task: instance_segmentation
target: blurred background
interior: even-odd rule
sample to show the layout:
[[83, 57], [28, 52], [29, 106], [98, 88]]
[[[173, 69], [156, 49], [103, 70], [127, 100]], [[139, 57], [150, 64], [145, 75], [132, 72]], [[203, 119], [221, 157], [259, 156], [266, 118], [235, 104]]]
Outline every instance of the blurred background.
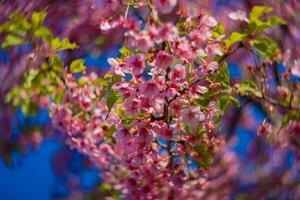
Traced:
[[[21, 55], [28, 54], [30, 47], [25, 45], [13, 51], [0, 49], [0, 79], [1, 85], [0, 94], [1, 98], [0, 113], [0, 147], [1, 151], [0, 168], [0, 200], [21, 200], [37, 199], [41, 200], [60, 199], [98, 199], [97, 194], [101, 188], [101, 181], [97, 175], [101, 172], [92, 165], [86, 157], [74, 150], [70, 150], [63, 142], [62, 133], [52, 128], [48, 112], [44, 109], [39, 109], [37, 116], [25, 116], [20, 109], [13, 111], [3, 102], [3, 96], [15, 82], [20, 79], [23, 70], [17, 67], [23, 63]], [[104, 1], [98, 0], [51, 0], [38, 1], [22, 0], [1, 0], [0, 5], [0, 23], [4, 23], [10, 13], [17, 10], [28, 14], [48, 6], [48, 17], [45, 23], [55, 34], [69, 39], [79, 44], [80, 49], [62, 55], [67, 63], [74, 58], [83, 58], [90, 71], [94, 71], [99, 75], [103, 74], [108, 68], [107, 58], [120, 56], [119, 52], [122, 34], [121, 32], [104, 33], [100, 31], [98, 23], [99, 17], [107, 13], [103, 6]], [[257, 128], [266, 118], [265, 112], [259, 104], [249, 102], [245, 99], [240, 99], [242, 103], [242, 108], [230, 108], [225, 118], [233, 123], [222, 123], [222, 129], [230, 141], [230, 148], [238, 154], [240, 160], [247, 165], [253, 164], [251, 158], [262, 153], [268, 154], [272, 152], [269, 148], [265, 147], [257, 136]], [[203, 6], [207, 9], [220, 21], [230, 28], [235, 26], [226, 17], [230, 11], [238, 9], [249, 11], [253, 5], [262, 4], [266, 2], [251, 0], [215, 0], [211, 1], [193, 1], [199, 7]], [[283, 49], [291, 43], [290, 48], [296, 48], [293, 52], [297, 55], [300, 50], [297, 45], [299, 40], [299, 18], [291, 12], [286, 12], [277, 1], [269, 1], [268, 4], [275, 5], [279, 15], [283, 17], [289, 14], [295, 18], [289, 29], [283, 30], [284, 39], [281, 32], [276, 33]], [[228, 61], [231, 79], [233, 83], [245, 75], [245, 70], [242, 66], [249, 61], [246, 58], [242, 60], [234, 57]], [[271, 161], [279, 165], [275, 169], [288, 170], [292, 166], [296, 155], [291, 149], [287, 148], [277, 154], [280, 160]], [[280, 2], [294, 8], [294, 12], [300, 11], [298, 1]], [[245, 184], [237, 188], [237, 191], [249, 191], [256, 186]], [[276, 66], [280, 73], [284, 73], [283, 65]], [[168, 20], [171, 16], [167, 15], [162, 17]], [[15, 74], [8, 79], [6, 74]], [[249, 175], [255, 167], [249, 169]], [[233, 193], [232, 199], [238, 199]], [[87, 11], [92, 7], [92, 12]], [[293, 80], [297, 82], [298, 78]]]

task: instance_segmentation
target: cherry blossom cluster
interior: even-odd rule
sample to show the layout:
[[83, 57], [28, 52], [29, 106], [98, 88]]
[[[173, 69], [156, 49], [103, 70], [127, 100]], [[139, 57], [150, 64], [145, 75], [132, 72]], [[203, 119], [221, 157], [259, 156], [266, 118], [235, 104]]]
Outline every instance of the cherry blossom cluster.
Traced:
[[220, 38], [213, 38], [212, 29], [218, 24], [211, 16], [200, 13], [200, 15], [193, 19], [195, 28], [188, 35], [182, 35], [178, 29], [172, 24], [157, 25], [150, 21], [142, 29], [133, 25], [126, 31], [129, 55], [118, 58], [109, 58], [111, 80], [118, 76], [121, 80], [113, 84], [108, 92], [118, 92], [123, 102], [117, 101], [110, 110], [107, 105], [110, 96], [103, 93], [106, 89], [100, 85], [93, 85], [98, 79], [95, 73], [81, 77], [85, 84], [81, 85], [69, 72], [65, 74], [66, 89], [62, 104], [54, 104], [51, 109], [54, 124], [62, 130], [67, 133], [67, 141], [70, 146], [89, 156], [100, 168], [107, 171], [102, 175], [108, 182], [112, 182], [121, 189], [126, 196], [133, 199], [145, 198], [150, 199], [172, 197], [173, 193], [177, 195], [190, 196], [188, 190], [196, 189], [201, 175], [198, 162], [205, 159], [197, 152], [197, 148], [204, 148], [208, 155], [214, 153], [215, 146], [221, 141], [216, 136], [217, 130], [215, 126], [216, 116], [219, 112], [214, 99], [210, 99], [207, 107], [199, 108], [197, 101], [201, 95], [206, 94], [210, 89], [217, 90], [221, 83], [204, 80], [208, 76], [213, 76], [219, 64], [213, 59], [217, 56], [222, 56]]
[[[86, 0], [73, 2], [74, 8], [71, 12], [65, 12], [71, 5], [62, 5], [58, 2], [51, 4], [47, 11], [54, 18], [49, 18], [45, 21], [54, 31], [55, 35], [66, 36], [81, 46], [79, 50], [60, 53], [55, 38], [49, 42], [32, 40], [31, 33], [25, 36], [33, 47], [21, 57], [13, 47], [10, 62], [0, 69], [0, 79], [5, 81], [0, 87], [0, 94], [14, 103], [23, 102], [34, 103], [49, 110], [54, 127], [61, 131], [67, 144], [89, 158], [101, 171], [100, 175], [109, 190], [104, 192], [108, 200], [113, 196], [111, 192], [118, 191], [123, 199], [247, 199], [250, 191], [257, 191], [255, 198], [280, 196], [284, 199], [298, 199], [300, 195], [297, 191], [299, 187], [300, 107], [299, 84], [300, 68], [298, 44], [299, 36], [297, 12], [300, 7], [298, 2], [292, 0], [284, 5], [274, 1], [262, 4], [272, 5], [279, 16], [272, 16], [272, 8], [255, 6], [256, 10], [252, 8], [256, 1], [241, 1], [230, 8], [224, 5], [222, 12], [218, 12], [219, 1], [211, 1], [209, 5], [206, 1], [152, 0]], [[107, 60], [111, 68], [103, 75], [92, 69], [85, 70], [82, 60], [78, 59], [71, 63], [69, 67], [64, 67], [63, 60], [67, 63], [87, 52], [92, 54], [112, 46], [122, 42], [121, 55]], [[241, 125], [244, 129], [257, 133], [247, 149], [247, 166], [233, 149], [235, 144], [239, 139], [235, 132]], [[8, 7], [0, 5], [5, 20], [14, 9], [24, 10], [26, 20], [33, 10], [46, 5], [14, 1]], [[226, 59], [237, 64], [241, 74], [236, 79], [229, 74]], [[254, 104], [265, 116], [257, 125], [255, 115], [249, 111]], [[4, 108], [8, 103], [1, 103], [1, 121], [5, 123], [12, 113]], [[15, 86], [17, 78], [25, 86], [18, 91]], [[286, 191], [292, 191], [289, 197], [284, 196]], [[40, 84], [34, 85], [35, 80], [42, 80]], [[15, 93], [15, 99], [6, 93]], [[243, 193], [245, 185], [251, 189], [245, 189], [248, 193]], [[294, 160], [290, 165], [290, 153]], [[70, 41], [66, 46], [73, 46]], [[35, 141], [42, 140], [39, 136]], [[214, 16], [209, 15], [209, 10]]]

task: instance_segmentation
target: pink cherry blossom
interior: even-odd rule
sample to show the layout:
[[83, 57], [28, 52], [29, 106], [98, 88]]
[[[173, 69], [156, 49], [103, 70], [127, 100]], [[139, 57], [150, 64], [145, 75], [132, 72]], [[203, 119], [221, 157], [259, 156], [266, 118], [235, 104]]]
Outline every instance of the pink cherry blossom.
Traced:
[[145, 66], [144, 57], [143, 55], [139, 54], [138, 55], [130, 56], [128, 59], [127, 64], [126, 64], [128, 69], [130, 69], [135, 76], [137, 76], [141, 75], [143, 71]]
[[129, 98], [125, 100], [124, 104], [125, 110], [126, 108], [126, 113], [130, 115], [134, 115], [137, 114], [138, 111], [140, 107], [140, 101], [138, 99], [134, 98]]
[[186, 68], [186, 67], [182, 65], [178, 64], [177, 65], [176, 64], [174, 68], [170, 73], [170, 79], [173, 81], [178, 81], [184, 79], [185, 79], [186, 73], [185, 74]]
[[156, 57], [155, 64], [155, 66], [159, 67], [163, 69], [165, 69], [171, 65], [173, 60], [172, 56], [168, 53], [164, 51], [159, 51]]
[[295, 59], [297, 60], [294, 60], [294, 63], [291, 69], [291, 73], [296, 76], [299, 77], [300, 77], [300, 60], [299, 59]]
[[265, 120], [259, 127], [257, 134], [260, 135], [264, 136], [270, 134], [272, 131], [272, 127], [269, 123], [268, 124]]
[[148, 81], [140, 85], [139, 90], [140, 88], [140, 93], [143, 95], [145, 95], [149, 97], [155, 96], [159, 94], [159, 89], [157, 85], [154, 81]]
[[247, 17], [246, 12], [241, 10], [237, 10], [237, 11], [229, 13], [228, 17], [232, 19], [233, 20], [239, 21], [243, 21], [247, 22], [249, 21]]
[[181, 112], [181, 122], [187, 125], [191, 131], [195, 133], [199, 127], [201, 120], [202, 122], [205, 118], [205, 117], [204, 113], [200, 110], [200, 107], [192, 107], [190, 108], [184, 108]]
[[155, 0], [153, 1], [156, 6], [161, 13], [166, 14], [172, 12], [172, 11], [176, 5], [177, 4], [177, 0]]
[[288, 88], [282, 86], [278, 86], [277, 89], [278, 95], [279, 93], [280, 98], [285, 99], [287, 99], [289, 95], [289, 91]]

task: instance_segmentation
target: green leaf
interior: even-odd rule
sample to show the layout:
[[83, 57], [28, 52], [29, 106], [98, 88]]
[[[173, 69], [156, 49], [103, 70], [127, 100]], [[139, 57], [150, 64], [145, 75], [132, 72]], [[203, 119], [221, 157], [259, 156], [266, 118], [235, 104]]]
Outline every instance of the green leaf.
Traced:
[[210, 165], [212, 161], [212, 157], [209, 151], [209, 148], [207, 144], [199, 144], [195, 146], [194, 149], [201, 157], [201, 159], [199, 160], [197, 160], [200, 165], [200, 166], [205, 168], [209, 166]]
[[272, 11], [272, 8], [263, 6], [254, 6], [250, 14], [250, 20], [249, 24], [250, 30], [253, 34], [254, 33], [264, 30], [264, 29], [272, 27], [276, 25], [283, 25], [287, 23], [283, 20], [283, 19], [278, 16], [274, 16], [266, 18], [265, 20], [260, 20], [261, 16]]
[[281, 124], [282, 127], [286, 126], [288, 123], [288, 122], [292, 120], [296, 121], [300, 121], [300, 113], [298, 113], [288, 112], [283, 118]]
[[43, 10], [39, 12], [33, 12], [32, 16], [31, 17], [32, 29], [35, 30], [41, 27], [43, 24], [47, 14], [45, 10]]
[[54, 38], [56, 39], [51, 40], [50, 46], [51, 44], [52, 49], [59, 51], [69, 49], [74, 49], [78, 48], [77, 44], [76, 43], [72, 43], [66, 38], [65, 38], [60, 41], [59, 38]]
[[43, 26], [39, 28], [34, 31], [34, 35], [35, 37], [39, 37], [43, 39], [42, 40], [46, 42], [50, 42], [52, 40], [53, 36], [51, 31], [47, 28]]
[[80, 77], [77, 82], [78, 82], [79, 86], [87, 85], [88, 83], [86, 78], [84, 77]]
[[103, 80], [103, 79], [96, 78], [93, 82], [92, 84], [95, 86], [102, 86], [107, 85], [107, 80]]
[[229, 96], [229, 98], [231, 101], [233, 105], [233, 106], [238, 107], [240, 107], [240, 103], [238, 99], [232, 96]]
[[258, 97], [262, 97], [262, 95], [258, 88], [257, 87], [255, 83], [249, 80], [244, 80], [238, 84], [238, 91], [243, 95], [251, 94], [256, 96]]
[[111, 109], [116, 102], [121, 102], [122, 100], [122, 98], [120, 94], [117, 90], [111, 90], [107, 98], [107, 103], [108, 111], [110, 112]]
[[210, 90], [209, 91], [205, 93], [202, 95], [201, 96], [197, 102], [198, 104], [199, 105], [203, 107], [207, 107], [208, 106], [210, 101], [211, 101], [211, 99], [220, 94], [220, 91], [216, 91]]
[[4, 48], [8, 48], [10, 47], [19, 45], [24, 44], [25, 40], [24, 39], [14, 35], [10, 34], [8, 35], [7, 35], [2, 43], [1, 47]]
[[232, 32], [230, 36], [223, 41], [223, 43], [227, 49], [228, 48], [232, 46], [232, 45], [238, 42], [240, 42], [244, 40], [248, 35], [244, 33], [234, 32]]
[[237, 195], [236, 196], [234, 200], [249, 200], [249, 196], [245, 193], [240, 193]]
[[228, 67], [227, 63], [223, 62], [219, 67], [218, 72], [217, 72], [219, 80], [223, 86], [230, 86], [230, 79]]
[[226, 110], [230, 102], [229, 96], [223, 96], [219, 98], [217, 102], [217, 107], [224, 113]]
[[273, 16], [267, 19], [268, 23], [272, 26], [279, 25], [286, 25], [287, 23], [287, 22], [278, 16]]
[[86, 68], [84, 65], [84, 60], [82, 59], [76, 59], [78, 60], [75, 60], [71, 63], [70, 67], [70, 71], [73, 73], [78, 73], [83, 72], [87, 69]]
[[103, 86], [103, 92], [101, 96], [102, 97], [109, 91], [110, 91], [113, 85], [118, 82], [122, 79], [122, 76], [118, 75], [114, 75], [111, 79], [109, 83], [108, 80]]
[[60, 56], [56, 55], [55, 55], [51, 57], [50, 62], [51, 66], [53, 71], [57, 73], [60, 73], [61, 71], [64, 67], [64, 63], [61, 59]]
[[39, 70], [34, 69], [30, 69], [25, 75], [24, 83], [22, 84], [24, 84], [24, 88], [29, 88], [29, 90], [31, 86], [33, 81], [37, 76], [39, 74]]
[[249, 16], [250, 22], [260, 18], [262, 15], [270, 12], [273, 10], [271, 7], [263, 6], [254, 6]]
[[259, 52], [261, 56], [266, 57], [264, 58], [274, 59], [275, 55], [280, 51], [278, 46], [276, 42], [269, 38], [256, 38], [254, 41], [254, 46], [258, 52]]
[[219, 23], [218, 23], [216, 27], [214, 29], [212, 33], [214, 38], [217, 38], [225, 33], [225, 29], [223, 25]]
[[20, 87], [16, 86], [14, 86], [6, 95], [5, 97], [5, 101], [6, 103], [11, 102], [14, 98], [14, 97], [18, 96], [18, 95], [20, 92]]
[[223, 62], [224, 63], [221, 63], [218, 69], [214, 75], [210, 77], [208, 77], [209, 80], [219, 82], [225, 87], [229, 87], [230, 85], [230, 79], [229, 72], [228, 68], [227, 63]]
[[58, 91], [57, 91], [54, 97], [54, 99], [55, 103], [60, 104], [62, 102], [64, 95], [64, 90], [60, 90]]
[[222, 111], [221, 113], [217, 114], [215, 119], [217, 120], [215, 121], [218, 128], [220, 125], [222, 115], [224, 115], [224, 113], [225, 113], [227, 109], [231, 102], [234, 106], [239, 107], [237, 106], [241, 106], [240, 105], [239, 100], [231, 96], [225, 96], [227, 95], [223, 96], [222, 95], [219, 99], [218, 97], [217, 103], [216, 105], [219, 110]]
[[0, 26], [0, 32], [5, 32], [12, 33], [16, 35], [25, 35], [30, 28], [31, 25], [30, 24], [24, 17], [21, 13], [17, 12], [13, 12], [10, 16], [10, 21], [9, 21], [5, 23]]
[[133, 52], [129, 49], [124, 46], [119, 50], [120, 54], [121, 52], [122, 58], [132, 55], [133, 55]]
[[111, 72], [107, 72], [106, 74], [105, 72], [104, 79], [108, 79], [113, 77], [113, 74]]
[[27, 116], [32, 115], [36, 115], [39, 109], [38, 105], [35, 104], [31, 102], [27, 102], [29, 103], [25, 103], [21, 105], [21, 109], [24, 114], [25, 115]]

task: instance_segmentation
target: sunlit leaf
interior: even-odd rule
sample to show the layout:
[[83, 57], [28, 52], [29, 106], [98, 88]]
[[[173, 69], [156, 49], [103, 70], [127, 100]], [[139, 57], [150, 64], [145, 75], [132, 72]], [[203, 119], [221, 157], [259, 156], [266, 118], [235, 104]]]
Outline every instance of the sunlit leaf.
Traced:
[[10, 47], [19, 45], [24, 44], [25, 40], [24, 39], [14, 35], [10, 34], [8, 35], [7, 35], [2, 43], [1, 47], [4, 48], [8, 48]]
[[33, 30], [40, 28], [43, 24], [47, 14], [45, 10], [43, 10], [39, 12], [33, 12], [32, 16], [31, 17], [31, 21]]
[[78, 48], [77, 44], [76, 43], [72, 43], [66, 38], [65, 38], [60, 41], [59, 38], [56, 38], [51, 41], [51, 46], [53, 49], [58, 51], [70, 49], [74, 49]]
[[110, 111], [113, 106], [116, 102], [118, 102], [122, 101], [122, 98], [120, 94], [117, 90], [111, 90], [107, 98], [107, 103], [108, 111]]
[[70, 67], [70, 71], [73, 73], [78, 73], [83, 72], [87, 69], [86, 68], [84, 65], [84, 60], [82, 59], [76, 59], [78, 60], [75, 60], [71, 63]]
[[230, 36], [223, 41], [223, 42], [226, 47], [227, 48], [231, 47], [234, 44], [238, 42], [240, 42], [244, 40], [248, 35], [244, 33], [234, 32], [232, 32]]

